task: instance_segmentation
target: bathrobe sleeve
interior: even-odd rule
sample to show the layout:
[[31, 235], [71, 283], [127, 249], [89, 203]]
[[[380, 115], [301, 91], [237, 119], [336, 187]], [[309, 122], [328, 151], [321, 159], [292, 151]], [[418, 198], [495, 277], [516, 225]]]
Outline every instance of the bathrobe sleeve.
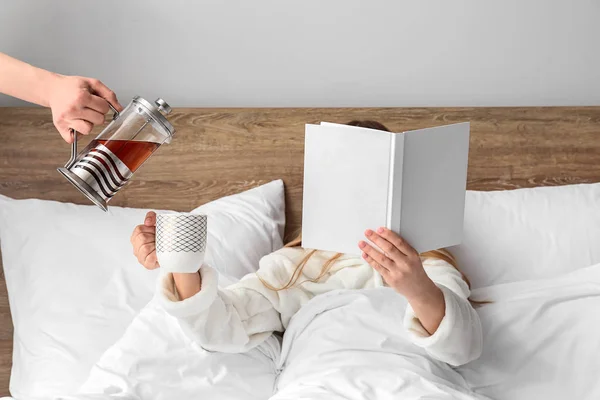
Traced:
[[468, 299], [470, 292], [468, 285], [462, 278], [461, 273], [445, 261], [434, 259], [424, 259], [423, 264], [426, 272], [443, 293], [445, 301], [445, 315], [435, 333], [431, 336], [424, 328], [409, 304], [405, 314], [404, 325], [408, 332], [411, 340], [414, 344], [426, 350], [429, 355], [436, 359], [447, 363], [453, 366], [458, 366], [476, 359], [480, 356], [482, 349], [482, 330], [479, 316], [472, 306]]

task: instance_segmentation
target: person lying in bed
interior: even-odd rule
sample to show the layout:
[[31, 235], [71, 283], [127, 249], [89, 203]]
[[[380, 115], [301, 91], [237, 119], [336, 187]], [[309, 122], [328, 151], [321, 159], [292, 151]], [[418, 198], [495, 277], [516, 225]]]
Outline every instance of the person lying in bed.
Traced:
[[[177, 319], [187, 335], [206, 350], [235, 353], [247, 351], [261, 344], [275, 332], [284, 332], [293, 316], [313, 297], [334, 290], [375, 288], [381, 285], [376, 270], [382, 277], [386, 285], [408, 300], [404, 323], [409, 337], [413, 344], [424, 349], [432, 358], [454, 366], [462, 365], [479, 357], [482, 350], [482, 332], [479, 318], [468, 299], [470, 292], [468, 280], [458, 269], [452, 255], [447, 250], [437, 250], [419, 254], [397, 234], [385, 228], [376, 228], [365, 232], [365, 240], [356, 244], [362, 252], [362, 257], [301, 248], [301, 237], [262, 259], [258, 271], [242, 278], [239, 282], [224, 289], [218, 289], [218, 273], [208, 265], [202, 265], [198, 273], [177, 273], [163, 275], [157, 291], [157, 298], [166, 311]], [[144, 224], [135, 228], [131, 238], [135, 254], [142, 265], [148, 269], [159, 268], [155, 250], [155, 213], [149, 212]], [[352, 125], [388, 130], [383, 125], [370, 121], [352, 121]], [[373, 242], [384, 254], [366, 242]]]

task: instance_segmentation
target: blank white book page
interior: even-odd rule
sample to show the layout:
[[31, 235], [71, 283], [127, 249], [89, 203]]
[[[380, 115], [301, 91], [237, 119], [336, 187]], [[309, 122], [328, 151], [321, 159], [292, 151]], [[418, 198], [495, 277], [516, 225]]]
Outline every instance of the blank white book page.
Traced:
[[303, 210], [303, 247], [319, 249], [357, 255], [362, 254], [357, 244], [360, 240], [364, 240], [364, 230], [368, 228], [373, 229], [386, 225], [390, 163], [391, 133], [365, 129], [351, 129], [347, 126], [325, 125], [306, 125], [305, 148]]

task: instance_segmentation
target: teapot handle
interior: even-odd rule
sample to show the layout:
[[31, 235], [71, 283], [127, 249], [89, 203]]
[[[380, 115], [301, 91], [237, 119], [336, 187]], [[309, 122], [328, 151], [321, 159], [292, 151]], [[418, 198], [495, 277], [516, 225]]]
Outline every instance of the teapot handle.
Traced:
[[107, 102], [109, 106], [113, 113], [113, 117], [112, 120], [118, 119], [119, 113], [113, 105], [109, 102]]
[[77, 133], [74, 129], [70, 128], [69, 130], [73, 138], [73, 140], [71, 148], [71, 157], [67, 162], [65, 165], [65, 169], [70, 169], [75, 163], [77, 156]]
[[[65, 165], [65, 168], [70, 169], [75, 163], [77, 156], [77, 132], [72, 128], [69, 129], [69, 130], [73, 138], [73, 140], [71, 148], [71, 157]], [[113, 105], [109, 102], [108, 103], [108, 104], [110, 108], [113, 112], [113, 116], [112, 120], [118, 119], [119, 113]]]

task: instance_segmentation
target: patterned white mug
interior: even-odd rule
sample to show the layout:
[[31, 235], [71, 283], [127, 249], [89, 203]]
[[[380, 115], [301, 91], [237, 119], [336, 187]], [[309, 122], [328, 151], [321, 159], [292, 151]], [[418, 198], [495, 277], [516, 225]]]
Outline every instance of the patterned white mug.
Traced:
[[202, 214], [178, 213], [171, 213], [167, 214], [158, 214], [156, 221], [156, 252], [158, 261], [162, 269], [167, 272], [186, 273], [194, 273], [199, 270], [203, 262], [206, 249], [207, 235], [207, 216]]

